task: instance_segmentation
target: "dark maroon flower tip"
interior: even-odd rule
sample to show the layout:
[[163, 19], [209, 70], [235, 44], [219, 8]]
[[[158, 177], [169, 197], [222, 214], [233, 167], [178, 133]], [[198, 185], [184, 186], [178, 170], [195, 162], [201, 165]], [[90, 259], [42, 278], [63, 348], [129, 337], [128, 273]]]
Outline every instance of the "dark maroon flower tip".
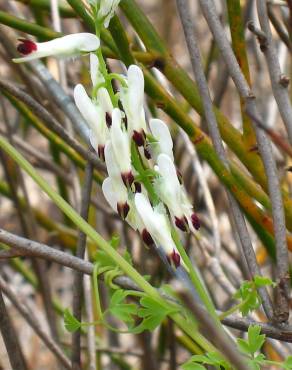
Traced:
[[112, 124], [112, 119], [111, 115], [107, 112], [106, 113], [106, 124], [108, 128], [110, 128]]
[[130, 188], [132, 184], [134, 181], [134, 177], [131, 171], [130, 171], [126, 173], [122, 173], [121, 175], [123, 182], [125, 185], [125, 186]]
[[26, 39], [19, 39], [20, 42], [17, 47], [17, 51], [22, 54], [25, 55], [31, 54], [32, 52], [37, 50], [37, 45], [33, 41]]
[[149, 150], [150, 149], [144, 148], [144, 154], [146, 158], [146, 159], [150, 160], [151, 158], [151, 154]]
[[172, 266], [173, 264], [175, 268], [178, 268], [180, 265], [180, 255], [174, 250], [173, 249], [172, 253], [167, 256], [168, 263], [169, 262]]
[[136, 181], [134, 181], [134, 187], [135, 193], [141, 193], [142, 191], [142, 187], [141, 183], [140, 183]]
[[130, 209], [130, 208], [127, 202], [123, 203], [117, 203], [117, 209], [118, 213], [122, 219], [125, 219], [127, 216]]
[[123, 120], [125, 127], [126, 131], [128, 128], [128, 120], [126, 114], [123, 119]]
[[103, 145], [99, 145], [98, 148], [98, 154], [99, 158], [103, 161], [105, 161], [105, 156], [104, 152], [105, 146]]
[[150, 246], [154, 244], [154, 242], [149, 232], [145, 229], [144, 228], [141, 235], [143, 240], [146, 245]]
[[134, 141], [138, 147], [140, 146], [144, 146], [145, 140], [145, 135], [144, 131], [140, 132], [139, 132], [135, 130], [134, 129], [132, 137]]
[[175, 224], [181, 231], [186, 232], [189, 230], [188, 222], [186, 217], [184, 216], [181, 218], [179, 218], [175, 216]]
[[199, 230], [200, 226], [200, 221], [198, 217], [194, 212], [191, 216], [191, 219], [193, 227], [197, 230]]

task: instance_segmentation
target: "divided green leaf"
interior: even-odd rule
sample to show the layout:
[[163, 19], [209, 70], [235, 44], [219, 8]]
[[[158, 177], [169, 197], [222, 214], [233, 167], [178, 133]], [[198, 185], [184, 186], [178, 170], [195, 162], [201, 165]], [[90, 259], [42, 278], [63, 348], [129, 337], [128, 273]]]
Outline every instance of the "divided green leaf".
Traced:
[[81, 328], [81, 322], [76, 319], [69, 310], [70, 309], [65, 309], [64, 314], [64, 325], [67, 331], [72, 332], [74, 332]]
[[192, 356], [190, 360], [186, 363], [182, 365], [182, 369], [185, 370], [192, 370], [199, 369], [197, 370], [205, 369], [205, 368], [202, 364], [215, 366], [214, 367], [217, 369], [230, 369], [230, 365], [228, 363], [220, 353], [214, 352], [210, 352], [205, 355], [196, 355]]
[[137, 306], [136, 304], [132, 304], [126, 303], [123, 302], [129, 293], [128, 291], [124, 291], [120, 289], [115, 291], [111, 298], [109, 305], [109, 312], [119, 319], [120, 320], [129, 325], [132, 325], [134, 322], [134, 315], [137, 315]]
[[[264, 334], [260, 334], [261, 330], [260, 326], [256, 325], [252, 326], [250, 326], [248, 330], [248, 338], [247, 340], [241, 339], [242, 338], [237, 339], [238, 344], [241, 351], [247, 354], [254, 355], [256, 352], [260, 350], [265, 341], [265, 336]], [[258, 357], [258, 361], [262, 358]]]
[[138, 316], [144, 319], [142, 321], [134, 330], [133, 333], [140, 333], [146, 330], [152, 331], [158, 326], [159, 326], [168, 314], [175, 312], [174, 310], [167, 308], [159, 303], [153, 299], [149, 297], [143, 297], [140, 301], [141, 308], [138, 309]]

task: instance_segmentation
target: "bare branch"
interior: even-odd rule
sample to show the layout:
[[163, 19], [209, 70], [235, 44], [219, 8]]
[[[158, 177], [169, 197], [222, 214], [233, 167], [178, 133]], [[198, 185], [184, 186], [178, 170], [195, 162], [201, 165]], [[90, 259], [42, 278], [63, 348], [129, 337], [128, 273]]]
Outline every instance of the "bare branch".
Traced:
[[[69, 361], [60, 348], [53, 339], [49, 337], [47, 333], [44, 331], [36, 320], [35, 316], [31, 315], [23, 304], [19, 302], [18, 298], [12, 291], [2, 277], [0, 275], [0, 288], [7, 297], [13, 303], [16, 308], [44, 343], [66, 369], [71, 370], [70, 362]], [[14, 370], [22, 369], [22, 367], [12, 366]], [[2, 315], [0, 313], [0, 321]]]
[[2, 294], [2, 286], [0, 292], [0, 330], [5, 344], [9, 359], [12, 369], [22, 370], [26, 370], [28, 369], [18, 341], [18, 337], [16, 332], [8, 315]]

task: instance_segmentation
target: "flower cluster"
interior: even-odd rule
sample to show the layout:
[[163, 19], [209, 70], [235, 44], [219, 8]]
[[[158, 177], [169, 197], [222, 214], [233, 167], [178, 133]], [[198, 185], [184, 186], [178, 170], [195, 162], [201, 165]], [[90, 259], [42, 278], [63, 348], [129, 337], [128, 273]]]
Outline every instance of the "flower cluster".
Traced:
[[[103, 86], [104, 78], [100, 70], [98, 58], [94, 54], [90, 54], [90, 61], [91, 77], [94, 96], [90, 98], [81, 84], [77, 85], [74, 90], [75, 103], [90, 127], [90, 140], [100, 159], [105, 161], [107, 169], [108, 176], [104, 181], [102, 187], [105, 198], [113, 209], [136, 230], [139, 231], [145, 243], [149, 245], [153, 244], [164, 249], [170, 263], [177, 268], [180, 264], [180, 256], [171, 235], [171, 224], [185, 232], [195, 232], [199, 227], [199, 220], [193, 209], [178, 175], [174, 162], [172, 137], [167, 126], [161, 119], [150, 119], [147, 126], [144, 108], [144, 79], [142, 71], [137, 65], [132, 65], [128, 68], [126, 76], [120, 76], [122, 82], [119, 94], [120, 102], [113, 107], [108, 92]], [[153, 200], [135, 164], [138, 159], [144, 169], [149, 169], [148, 181], [156, 196]], [[139, 157], [133, 158], [133, 150]]]
[[[106, 199], [112, 208], [134, 229], [140, 233], [145, 243], [149, 245], [155, 245], [164, 250], [170, 263], [176, 268], [181, 264], [180, 257], [171, 233], [171, 228], [175, 227], [184, 232], [195, 232], [200, 226], [199, 220], [193, 209], [177, 171], [174, 162], [172, 137], [167, 126], [161, 119], [150, 119], [147, 125], [144, 107], [144, 78], [142, 70], [136, 65], [132, 65], [128, 68], [126, 76], [115, 76], [121, 85], [120, 90], [114, 97], [109, 95], [108, 87], [109, 77], [100, 66], [100, 60], [95, 53], [90, 53], [90, 70], [92, 85], [92, 96], [89, 97], [84, 87], [80, 84], [75, 87], [74, 92], [75, 103], [88, 125], [90, 134], [90, 142], [100, 158], [106, 164], [108, 176], [102, 184], [102, 190]], [[13, 61], [22, 62], [51, 55], [66, 57], [96, 51], [101, 44], [97, 36], [86, 33], [65, 36], [45, 43], [35, 43], [29, 40], [22, 40], [17, 50], [26, 56]], [[112, 0], [112, 7], [102, 9], [103, 2], [99, 2], [100, 21], [108, 23], [113, 14], [113, 9], [119, 2]]]

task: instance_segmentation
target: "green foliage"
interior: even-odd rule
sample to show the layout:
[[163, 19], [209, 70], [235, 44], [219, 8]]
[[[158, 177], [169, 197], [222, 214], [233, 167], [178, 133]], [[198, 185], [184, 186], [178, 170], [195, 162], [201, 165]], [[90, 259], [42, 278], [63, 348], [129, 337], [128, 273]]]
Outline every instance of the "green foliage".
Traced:
[[156, 327], [160, 325], [162, 321], [166, 318], [167, 315], [178, 311], [177, 309], [171, 309], [163, 305], [156, 301], [152, 298], [148, 296], [140, 298], [140, 304], [141, 306], [138, 311], [138, 316], [143, 319], [141, 323], [132, 331], [135, 333], [140, 333], [146, 330], [153, 331]]
[[63, 317], [64, 319], [64, 325], [67, 331], [72, 332], [74, 332], [81, 328], [81, 322], [76, 319], [72, 314], [68, 308], [66, 309], [65, 309]]
[[[111, 298], [108, 310], [106, 310], [123, 322], [128, 326], [130, 332], [135, 334], [140, 333], [146, 330], [153, 331], [156, 327], [160, 325], [167, 315], [173, 313], [177, 311], [175, 308], [171, 309], [161, 304], [152, 298], [148, 296], [143, 295], [140, 300], [140, 306], [136, 304], [132, 303], [126, 303], [125, 300], [128, 296], [133, 295], [137, 295], [137, 292], [128, 291], [124, 291], [120, 289], [115, 291]], [[134, 327], [133, 326], [135, 322], [135, 318], [142, 318], [142, 322], [138, 326]]]
[[215, 367], [217, 369], [225, 369], [227, 370], [231, 368], [227, 361], [225, 360], [223, 356], [216, 352], [210, 352], [205, 355], [198, 355], [192, 356], [190, 360], [182, 366], [182, 370], [199, 370], [206, 369], [204, 365], [211, 365]]
[[270, 278], [259, 276], [255, 276], [253, 280], [249, 281], [244, 281], [236, 293], [234, 294], [234, 298], [241, 300], [243, 302], [239, 305], [239, 309], [243, 316], [245, 316], [251, 312], [251, 311], [255, 310], [259, 307], [261, 303], [261, 299], [258, 294], [257, 289], [264, 286], [269, 286], [274, 284]]
[[250, 326], [248, 330], [248, 336], [247, 340], [241, 339], [240, 337], [237, 341], [240, 349], [243, 353], [254, 355], [256, 352], [260, 350], [260, 349], [264, 343], [265, 339], [265, 335], [260, 334], [261, 330], [260, 326], [254, 325], [256, 326]]
[[125, 298], [129, 295], [129, 291], [124, 291], [120, 289], [114, 292], [111, 298], [109, 305], [108, 311], [117, 318], [122, 321], [130, 327], [134, 324], [135, 320], [134, 319], [134, 315], [137, 315], [137, 305], [132, 303], [133, 304], [129, 304], [124, 302]]

